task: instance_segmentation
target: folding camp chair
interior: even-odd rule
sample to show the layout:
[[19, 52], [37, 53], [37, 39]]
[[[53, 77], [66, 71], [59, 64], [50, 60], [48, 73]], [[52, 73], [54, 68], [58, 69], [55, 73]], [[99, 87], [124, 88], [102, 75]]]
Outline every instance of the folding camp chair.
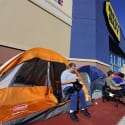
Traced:
[[110, 101], [116, 102], [115, 103], [115, 104], [117, 108], [119, 103], [125, 104], [122, 100], [124, 98], [123, 95], [119, 94], [114, 94], [110, 88], [105, 84], [102, 89], [102, 98], [103, 102]]

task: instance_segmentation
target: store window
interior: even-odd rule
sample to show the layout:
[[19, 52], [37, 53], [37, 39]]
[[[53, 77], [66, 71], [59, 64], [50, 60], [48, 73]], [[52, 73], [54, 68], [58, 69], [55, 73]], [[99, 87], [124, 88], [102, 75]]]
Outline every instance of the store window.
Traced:
[[112, 52], [110, 52], [110, 66], [111, 70], [115, 71], [116, 72], [121, 72], [121, 69], [125, 63], [125, 59], [122, 57]]

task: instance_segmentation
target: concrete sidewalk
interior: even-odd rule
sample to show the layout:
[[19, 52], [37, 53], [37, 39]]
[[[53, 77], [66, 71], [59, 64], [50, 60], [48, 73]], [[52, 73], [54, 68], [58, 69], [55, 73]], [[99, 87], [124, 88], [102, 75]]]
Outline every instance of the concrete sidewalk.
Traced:
[[125, 115], [118, 123], [117, 125], [125, 125]]

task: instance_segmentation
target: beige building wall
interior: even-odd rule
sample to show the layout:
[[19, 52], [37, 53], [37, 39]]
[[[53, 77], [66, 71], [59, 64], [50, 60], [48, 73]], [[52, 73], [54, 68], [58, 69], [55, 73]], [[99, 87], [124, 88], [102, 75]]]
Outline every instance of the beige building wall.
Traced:
[[[28, 0], [0, 0], [0, 45], [2, 45], [19, 49], [26, 50], [30, 48], [37, 47], [42, 47], [55, 50], [61, 54], [66, 57], [69, 57], [70, 42], [71, 26], [71, 21], [69, 17], [72, 16], [68, 13], [71, 13], [71, 11], [64, 9], [64, 10], [66, 14], [67, 11], [67, 15], [65, 14], [66, 20], [68, 20], [66, 23], [66, 21], [62, 19], [65, 16], [62, 14], [61, 18], [57, 18], [56, 15], [54, 15], [48, 11], [48, 7], [46, 7], [46, 8], [38, 3], [36, 4], [35, 2]], [[42, 2], [45, 0], [41, 0]], [[66, 16], [68, 15], [70, 15], [70, 16]]]
[[[56, 8], [63, 12], [65, 14], [70, 17], [72, 17], [72, 0], [61, 0], [63, 1], [62, 4], [62, 5], [56, 3], [58, 2], [54, 2], [58, 0], [46, 0], [46, 1]], [[39, 1], [43, 1], [41, 0], [30, 0], [33, 1], [37, 1], [35, 2]]]

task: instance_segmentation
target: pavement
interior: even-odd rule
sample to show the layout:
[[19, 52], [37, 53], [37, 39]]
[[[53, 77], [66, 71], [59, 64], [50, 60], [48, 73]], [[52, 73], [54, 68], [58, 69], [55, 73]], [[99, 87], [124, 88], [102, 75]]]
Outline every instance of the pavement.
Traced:
[[125, 115], [118, 123], [117, 125], [125, 125]]
[[102, 101], [102, 99], [96, 99], [95, 101], [94, 99], [94, 104], [93, 106], [89, 106], [88, 109], [91, 114], [92, 117], [91, 118], [87, 118], [79, 112], [77, 115], [79, 119], [79, 122], [78, 123], [74, 123], [69, 117], [67, 114], [68, 113], [61, 114], [49, 119], [37, 122], [32, 124], [33, 125], [57, 125], [55, 124], [64, 125], [66, 124], [71, 125], [77, 125], [75, 124], [82, 125], [125, 125], [125, 105], [121, 104], [118, 104], [118, 107], [116, 107], [116, 103], [111, 101], [105, 102]]

